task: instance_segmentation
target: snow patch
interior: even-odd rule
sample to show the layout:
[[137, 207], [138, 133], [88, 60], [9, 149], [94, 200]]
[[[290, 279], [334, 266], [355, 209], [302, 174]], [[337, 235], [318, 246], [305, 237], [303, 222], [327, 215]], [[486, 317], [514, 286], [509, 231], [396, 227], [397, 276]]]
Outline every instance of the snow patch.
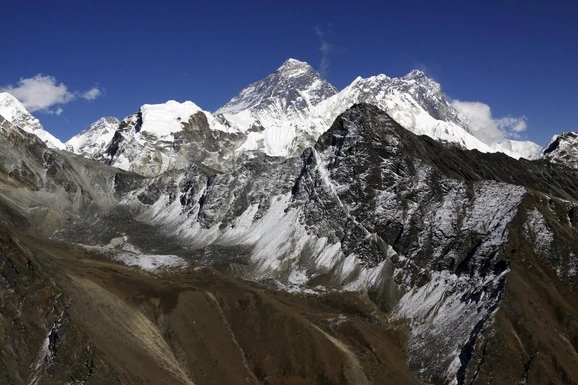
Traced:
[[524, 226], [526, 237], [533, 240], [534, 248], [534, 252], [541, 257], [546, 257], [551, 247], [554, 237], [542, 214], [535, 208], [527, 214], [527, 220]]
[[190, 116], [198, 112], [202, 111], [197, 105], [190, 101], [179, 103], [172, 100], [162, 104], [145, 104], [140, 108], [143, 123], [141, 128], [141, 132], [147, 132], [159, 137], [165, 137], [171, 134], [182, 130], [182, 122], [187, 122]]
[[122, 253], [113, 256], [113, 259], [123, 263], [129, 266], [134, 266], [149, 272], [155, 272], [167, 268], [184, 268], [189, 265], [183, 258], [173, 255], [153, 255], [139, 254]]

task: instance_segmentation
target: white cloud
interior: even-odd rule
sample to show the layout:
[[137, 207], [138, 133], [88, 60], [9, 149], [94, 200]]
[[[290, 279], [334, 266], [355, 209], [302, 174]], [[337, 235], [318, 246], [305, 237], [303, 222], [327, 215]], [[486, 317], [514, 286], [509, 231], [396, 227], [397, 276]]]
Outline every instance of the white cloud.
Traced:
[[490, 106], [484, 103], [454, 100], [450, 103], [454, 108], [466, 117], [469, 121], [468, 125], [471, 132], [479, 139], [487, 144], [491, 144], [500, 142], [505, 139], [510, 138], [515, 138], [519, 137], [519, 133], [525, 131], [527, 127], [527, 119], [525, 116], [517, 117], [508, 116], [500, 118], [493, 118]]
[[102, 93], [102, 92], [99, 88], [95, 87], [93, 87], [93, 88], [87, 91], [82, 94], [82, 97], [87, 100], [93, 100], [100, 96]]
[[31, 78], [21, 78], [16, 87], [12, 85], [0, 88], [0, 91], [8, 92], [21, 101], [28, 110], [32, 112], [37, 111], [46, 111], [51, 107], [58, 104], [65, 104], [75, 99], [74, 94], [68, 91], [68, 89], [63, 83], [57, 84], [55, 77], [39, 74]]
[[75, 100], [79, 96], [88, 100], [93, 100], [102, 94], [101, 90], [95, 87], [85, 92], [71, 92], [65, 84], [57, 82], [55, 77], [48, 75], [38, 74], [30, 78], [21, 78], [18, 82], [16, 86], [10, 85], [4, 87], [0, 87], [0, 92], [8, 92], [18, 99], [30, 112], [40, 111], [46, 113], [53, 113], [57, 115], [61, 114], [63, 110], [60, 106], [55, 110], [51, 110], [52, 107], [66, 104]]

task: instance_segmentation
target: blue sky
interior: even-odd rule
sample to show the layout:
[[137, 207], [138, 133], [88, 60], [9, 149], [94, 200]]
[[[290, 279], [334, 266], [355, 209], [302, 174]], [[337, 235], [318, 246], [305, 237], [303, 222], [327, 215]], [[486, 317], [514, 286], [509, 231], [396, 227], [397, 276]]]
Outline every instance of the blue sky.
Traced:
[[[330, 47], [327, 57], [326, 78], [340, 90], [356, 77], [377, 75], [402, 76], [414, 68], [422, 69], [439, 82], [450, 97], [464, 101], [482, 102], [490, 106], [493, 117], [526, 117], [527, 129], [520, 136], [543, 144], [555, 133], [578, 129], [574, 116], [578, 102], [578, 24], [576, 18], [578, 7], [573, 1], [528, 2], [522, 1], [398, 1], [394, 2], [312, 1], [273, 2], [267, 1], [66, 1], [22, 1], [3, 4], [0, 73], [0, 88], [19, 86], [19, 80], [32, 78], [39, 74], [52, 77], [56, 85], [65, 84], [67, 94], [60, 95], [62, 103], [34, 112], [48, 131], [64, 141], [102, 116], [124, 117], [145, 103], [192, 100], [205, 110], [214, 111], [247, 85], [266, 76], [290, 57], [306, 61], [319, 70], [323, 59], [317, 27]], [[97, 88], [101, 95], [86, 93]]]

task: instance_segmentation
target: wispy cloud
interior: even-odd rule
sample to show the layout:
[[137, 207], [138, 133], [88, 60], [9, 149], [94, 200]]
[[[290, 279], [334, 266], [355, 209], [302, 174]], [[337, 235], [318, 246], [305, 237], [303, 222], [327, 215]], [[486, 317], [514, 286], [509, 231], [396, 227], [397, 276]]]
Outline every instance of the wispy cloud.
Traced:
[[319, 50], [321, 54], [320, 73], [324, 76], [326, 75], [330, 64], [329, 55], [334, 51], [334, 45], [329, 42], [327, 38], [327, 30], [324, 30], [321, 26], [316, 26], [315, 31], [318, 37], [320, 45]]
[[525, 116], [517, 117], [508, 116], [499, 118], [493, 116], [489, 105], [481, 102], [476, 102], [453, 100], [451, 103], [454, 108], [466, 117], [470, 121], [468, 125], [473, 134], [482, 141], [488, 144], [497, 143], [508, 138], [519, 138], [521, 132], [525, 131], [527, 127], [527, 119]]
[[419, 70], [427, 74], [429, 74], [430, 71], [428, 67], [423, 63], [416, 63], [418, 64], [414, 65], [414, 68]]
[[[0, 88], [0, 92], [8, 92], [18, 99], [31, 112], [39, 111], [45, 113], [60, 115], [64, 111], [60, 106], [69, 103], [80, 97], [87, 100], [94, 100], [102, 94], [102, 91], [96, 86], [89, 90], [84, 92], [76, 91], [70, 91], [66, 85], [62, 83], [58, 83], [55, 77], [48, 75], [38, 74], [30, 78], [21, 78], [16, 85], [8, 85]], [[59, 107], [54, 110], [55, 105]]]
[[83, 93], [82, 92], [82, 97], [87, 100], [93, 100], [99, 97], [102, 93], [102, 91], [96, 86], [91, 89]]

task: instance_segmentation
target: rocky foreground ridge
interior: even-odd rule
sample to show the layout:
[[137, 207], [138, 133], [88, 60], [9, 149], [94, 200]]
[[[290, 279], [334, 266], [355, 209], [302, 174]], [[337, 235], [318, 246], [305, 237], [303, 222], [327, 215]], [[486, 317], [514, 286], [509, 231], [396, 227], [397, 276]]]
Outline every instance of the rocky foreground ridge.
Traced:
[[[578, 382], [577, 170], [542, 159], [531, 161], [449, 145], [408, 131], [382, 110], [370, 104], [356, 104], [335, 118], [330, 127], [296, 156], [273, 156], [257, 149], [237, 154], [233, 149], [248, 135], [190, 104], [191, 114], [166, 148], [180, 148], [179, 165], [143, 175], [50, 147], [34, 135], [0, 117], [0, 126], [1, 325], [0, 373], [5, 383], [164, 383], [465, 384], [574, 383]], [[140, 117], [123, 121], [113, 135], [118, 138], [119, 130], [147, 133], [143, 110]], [[157, 121], [163, 117], [154, 108], [147, 112]]]

